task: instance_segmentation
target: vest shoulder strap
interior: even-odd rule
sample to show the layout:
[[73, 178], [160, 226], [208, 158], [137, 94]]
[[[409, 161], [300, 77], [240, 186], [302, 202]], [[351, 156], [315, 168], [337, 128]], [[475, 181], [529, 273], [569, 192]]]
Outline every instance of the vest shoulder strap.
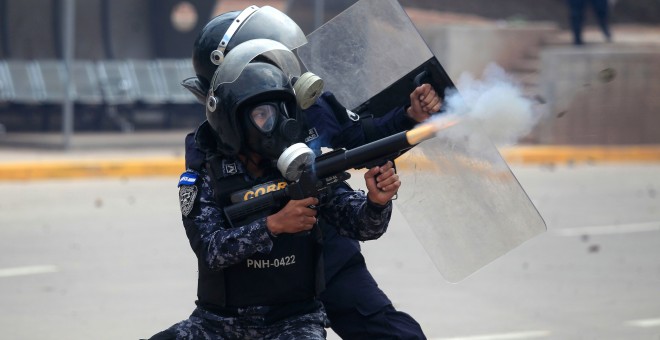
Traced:
[[230, 198], [231, 194], [248, 187], [251, 185], [245, 179], [244, 174], [239, 173], [228, 176], [223, 176], [222, 164], [221, 159], [217, 157], [213, 157], [208, 159], [205, 164], [208, 172], [211, 178], [214, 191], [214, 197], [218, 203], [224, 205], [231, 204]]

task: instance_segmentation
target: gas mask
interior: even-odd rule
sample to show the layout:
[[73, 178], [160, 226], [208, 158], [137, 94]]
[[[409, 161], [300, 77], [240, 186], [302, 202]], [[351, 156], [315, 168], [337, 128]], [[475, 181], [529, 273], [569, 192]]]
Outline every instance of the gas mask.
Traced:
[[281, 174], [288, 180], [293, 181], [297, 180], [302, 169], [313, 162], [315, 158], [314, 152], [304, 143], [298, 142], [301, 138], [301, 129], [300, 124], [289, 116], [287, 105], [283, 102], [264, 102], [247, 108], [242, 116], [241, 124], [245, 133], [247, 148], [263, 157], [268, 161], [273, 162], [277, 160], [276, 165]]
[[300, 140], [301, 132], [300, 124], [294, 119], [290, 118], [285, 102], [263, 102], [246, 108], [242, 116], [241, 124], [245, 133], [246, 145], [250, 151], [254, 152], [269, 160], [276, 161], [285, 149], [295, 142]]
[[[323, 82], [319, 77], [309, 73], [301, 74], [299, 62], [291, 50], [279, 42], [266, 39], [253, 39], [236, 46], [226, 55], [214, 74], [207, 97], [206, 114], [207, 120], [216, 134], [219, 152], [226, 155], [236, 155], [243, 149], [260, 155], [266, 160], [276, 162], [285, 149], [302, 140], [301, 125], [296, 121], [298, 109], [305, 109], [312, 105], [322, 92]], [[306, 159], [313, 151], [308, 150], [287, 154], [295, 165], [301, 157]]]

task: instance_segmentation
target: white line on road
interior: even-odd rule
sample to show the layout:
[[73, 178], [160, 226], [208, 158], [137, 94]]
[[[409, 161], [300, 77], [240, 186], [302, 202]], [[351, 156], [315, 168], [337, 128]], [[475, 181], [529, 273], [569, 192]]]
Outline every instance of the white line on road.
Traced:
[[509, 333], [489, 334], [473, 336], [458, 337], [446, 338], [434, 338], [429, 340], [504, 340], [527, 339], [531, 339], [536, 338], [547, 337], [551, 332], [543, 330], [541, 331], [533, 331], [515, 332]]
[[628, 325], [636, 327], [647, 328], [656, 327], [660, 327], [660, 318], [655, 318], [657, 319], [649, 319], [631, 320], [624, 323]]
[[59, 271], [59, 267], [52, 265], [38, 265], [36, 266], [30, 266], [7, 268], [3, 268], [5, 269], [0, 268], [0, 278], [4, 277], [8, 277], [29, 275], [46, 273], [50, 273]]
[[587, 235], [606, 235], [621, 234], [641, 232], [660, 231], [660, 221], [644, 223], [628, 224], [582, 227], [557, 229], [553, 231], [556, 235], [569, 237]]

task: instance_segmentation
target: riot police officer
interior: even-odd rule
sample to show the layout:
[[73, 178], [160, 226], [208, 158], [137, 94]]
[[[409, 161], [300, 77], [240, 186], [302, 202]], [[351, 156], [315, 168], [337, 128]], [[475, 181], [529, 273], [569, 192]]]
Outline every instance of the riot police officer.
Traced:
[[190, 244], [198, 259], [199, 274], [197, 307], [190, 317], [155, 335], [152, 339], [325, 339], [326, 314], [318, 298], [324, 286], [321, 246], [322, 242], [321, 229], [335, 229], [336, 234], [360, 240], [376, 239], [385, 232], [391, 215], [392, 199], [401, 184], [391, 164], [371, 169], [364, 175], [368, 192], [354, 191], [344, 184], [333, 187], [322, 196], [285, 201], [234, 219], [223, 213], [228, 206], [266, 190], [282, 190], [286, 183], [274, 165], [284, 150], [296, 144], [301, 138], [297, 100], [292, 87], [292, 74], [286, 66], [297, 60], [286, 48], [278, 50], [283, 54], [273, 58], [281, 44], [264, 39], [244, 43], [224, 60], [229, 71], [218, 68], [210, 84], [206, 112], [207, 119], [195, 133], [196, 146], [204, 155], [201, 167], [187, 171], [180, 177], [180, 199], [183, 221]]
[[[334, 331], [343, 338], [403, 338], [425, 339], [423, 331], [417, 322], [406, 313], [396, 310], [368, 271], [358, 242], [338, 234], [332, 227], [324, 231], [324, 259], [326, 288], [321, 297], [324, 303]], [[313, 105], [305, 110], [299, 120], [304, 125], [305, 139], [312, 149], [319, 151], [321, 147], [344, 148], [350, 149], [397, 132], [409, 129], [440, 109], [440, 99], [431, 86], [425, 83], [410, 94], [410, 106], [397, 108], [378, 118], [356, 119], [329, 93], [323, 93]], [[210, 84], [219, 64], [219, 59], [231, 54], [231, 50], [245, 41], [258, 38], [268, 38], [279, 41], [292, 50], [307, 42], [300, 28], [286, 15], [272, 8], [250, 6], [246, 10], [224, 13], [214, 18], [203, 28], [195, 42], [192, 60], [197, 76], [182, 83], [205, 104]], [[186, 137], [186, 168], [201, 169], [205, 157], [192, 133]]]

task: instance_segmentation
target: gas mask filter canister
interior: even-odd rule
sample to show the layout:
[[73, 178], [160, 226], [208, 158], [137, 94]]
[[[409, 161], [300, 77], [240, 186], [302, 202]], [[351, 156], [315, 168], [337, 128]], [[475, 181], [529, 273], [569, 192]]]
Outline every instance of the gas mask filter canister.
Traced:
[[299, 179], [302, 172], [306, 166], [312, 164], [315, 159], [315, 154], [305, 143], [296, 143], [287, 148], [278, 159], [277, 164], [278, 169], [285, 179], [291, 181], [295, 181]]
[[297, 102], [301, 109], [306, 109], [313, 105], [323, 91], [324, 83], [322, 79], [316, 75], [310, 72], [307, 72], [303, 74], [295, 81], [293, 86]]

